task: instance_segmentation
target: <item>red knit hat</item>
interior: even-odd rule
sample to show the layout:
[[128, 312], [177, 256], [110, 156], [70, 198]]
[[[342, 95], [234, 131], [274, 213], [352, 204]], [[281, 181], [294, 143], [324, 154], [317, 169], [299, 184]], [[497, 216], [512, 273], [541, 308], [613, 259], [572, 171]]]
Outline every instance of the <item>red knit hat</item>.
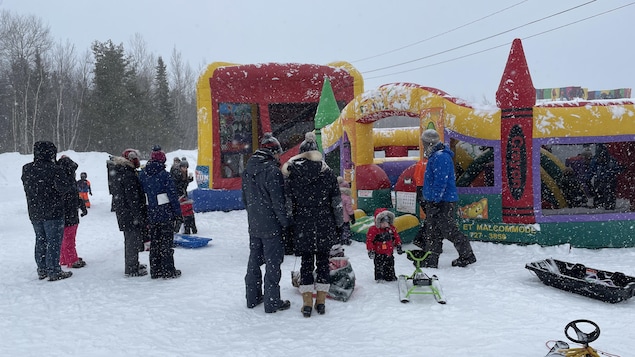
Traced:
[[155, 145], [153, 148], [151, 155], [151, 161], [156, 161], [161, 163], [165, 163], [166, 161], [166, 156], [159, 145]]

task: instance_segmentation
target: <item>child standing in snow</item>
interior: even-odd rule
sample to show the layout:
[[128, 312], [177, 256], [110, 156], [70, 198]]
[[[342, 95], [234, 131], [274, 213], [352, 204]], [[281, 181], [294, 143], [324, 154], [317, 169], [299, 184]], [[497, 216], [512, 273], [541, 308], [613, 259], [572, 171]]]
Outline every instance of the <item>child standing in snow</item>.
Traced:
[[80, 175], [80, 180], [77, 181], [77, 185], [79, 192], [79, 194], [83, 201], [86, 208], [90, 208], [89, 193], [92, 197], [92, 194], [91, 185], [89, 180], [87, 180], [87, 176], [86, 172], [82, 172]]
[[369, 258], [374, 260], [374, 275], [377, 282], [382, 280], [387, 281], [393, 281], [397, 280], [395, 272], [393, 251], [396, 248], [398, 254], [402, 254], [401, 239], [394, 224], [395, 214], [384, 208], [379, 208], [375, 210], [374, 220], [375, 224], [368, 229], [366, 242]]
[[[81, 210], [81, 217], [85, 216], [87, 212], [84, 202], [78, 193], [77, 189], [73, 188], [63, 196], [64, 208], [64, 231], [60, 251], [60, 265], [70, 268], [82, 268], [87, 264], [82, 258], [78, 256], [76, 248], [76, 235], [80, 219], [77, 211]], [[76, 171], [78, 165], [71, 159], [64, 155], [58, 161], [58, 165], [64, 169], [66, 179], [70, 187], [75, 183]]]
[[339, 184], [341, 196], [343, 211], [343, 221], [344, 223], [342, 227], [341, 244], [351, 245], [351, 240], [352, 234], [350, 226], [355, 223], [355, 219], [354, 210], [352, 205], [351, 190], [350, 185], [345, 181], [343, 177], [339, 176], [337, 178]]

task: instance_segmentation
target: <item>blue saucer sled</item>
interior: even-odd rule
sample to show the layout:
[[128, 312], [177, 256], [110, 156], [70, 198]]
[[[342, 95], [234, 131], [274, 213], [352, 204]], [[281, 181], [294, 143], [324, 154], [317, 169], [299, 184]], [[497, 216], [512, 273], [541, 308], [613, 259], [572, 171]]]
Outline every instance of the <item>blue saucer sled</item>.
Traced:
[[189, 248], [200, 248], [208, 245], [208, 243], [213, 239], [199, 236], [176, 233], [174, 235], [174, 245], [178, 247]]

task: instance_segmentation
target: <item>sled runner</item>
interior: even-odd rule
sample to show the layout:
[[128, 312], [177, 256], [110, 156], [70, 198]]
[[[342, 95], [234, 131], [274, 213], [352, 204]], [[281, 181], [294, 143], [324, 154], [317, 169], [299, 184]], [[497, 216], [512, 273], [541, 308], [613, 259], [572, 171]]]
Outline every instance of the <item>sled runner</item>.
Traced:
[[624, 274], [620, 272], [612, 272], [586, 267], [582, 264], [566, 262], [549, 258], [547, 259], [526, 264], [525, 268], [535, 273], [542, 282], [546, 285], [570, 292], [606, 302], [615, 303], [629, 299], [635, 295], [635, 278]]
[[179, 246], [185, 248], [198, 248], [206, 246], [213, 238], [208, 238], [192, 235], [187, 235], [178, 233], [174, 233], [174, 245]]
[[406, 250], [407, 258], [415, 263], [415, 269], [411, 276], [403, 275], [399, 275], [398, 280], [399, 298], [402, 303], [406, 303], [410, 301], [410, 296], [417, 294], [429, 294], [433, 295], [436, 301], [441, 304], [445, 304], [446, 300], [436, 275], [429, 276], [421, 270], [420, 265], [430, 253], [422, 250]]

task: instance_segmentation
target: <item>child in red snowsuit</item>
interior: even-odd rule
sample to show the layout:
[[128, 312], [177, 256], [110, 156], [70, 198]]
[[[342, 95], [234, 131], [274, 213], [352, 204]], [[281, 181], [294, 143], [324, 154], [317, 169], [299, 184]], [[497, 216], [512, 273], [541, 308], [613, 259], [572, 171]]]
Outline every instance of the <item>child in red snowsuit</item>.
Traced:
[[384, 208], [378, 208], [375, 212], [374, 220], [375, 224], [368, 229], [366, 242], [369, 258], [374, 260], [374, 275], [377, 282], [382, 280], [387, 281], [393, 281], [397, 280], [395, 272], [393, 251], [396, 248], [398, 254], [402, 254], [401, 241], [400, 237], [394, 224], [395, 214]]

